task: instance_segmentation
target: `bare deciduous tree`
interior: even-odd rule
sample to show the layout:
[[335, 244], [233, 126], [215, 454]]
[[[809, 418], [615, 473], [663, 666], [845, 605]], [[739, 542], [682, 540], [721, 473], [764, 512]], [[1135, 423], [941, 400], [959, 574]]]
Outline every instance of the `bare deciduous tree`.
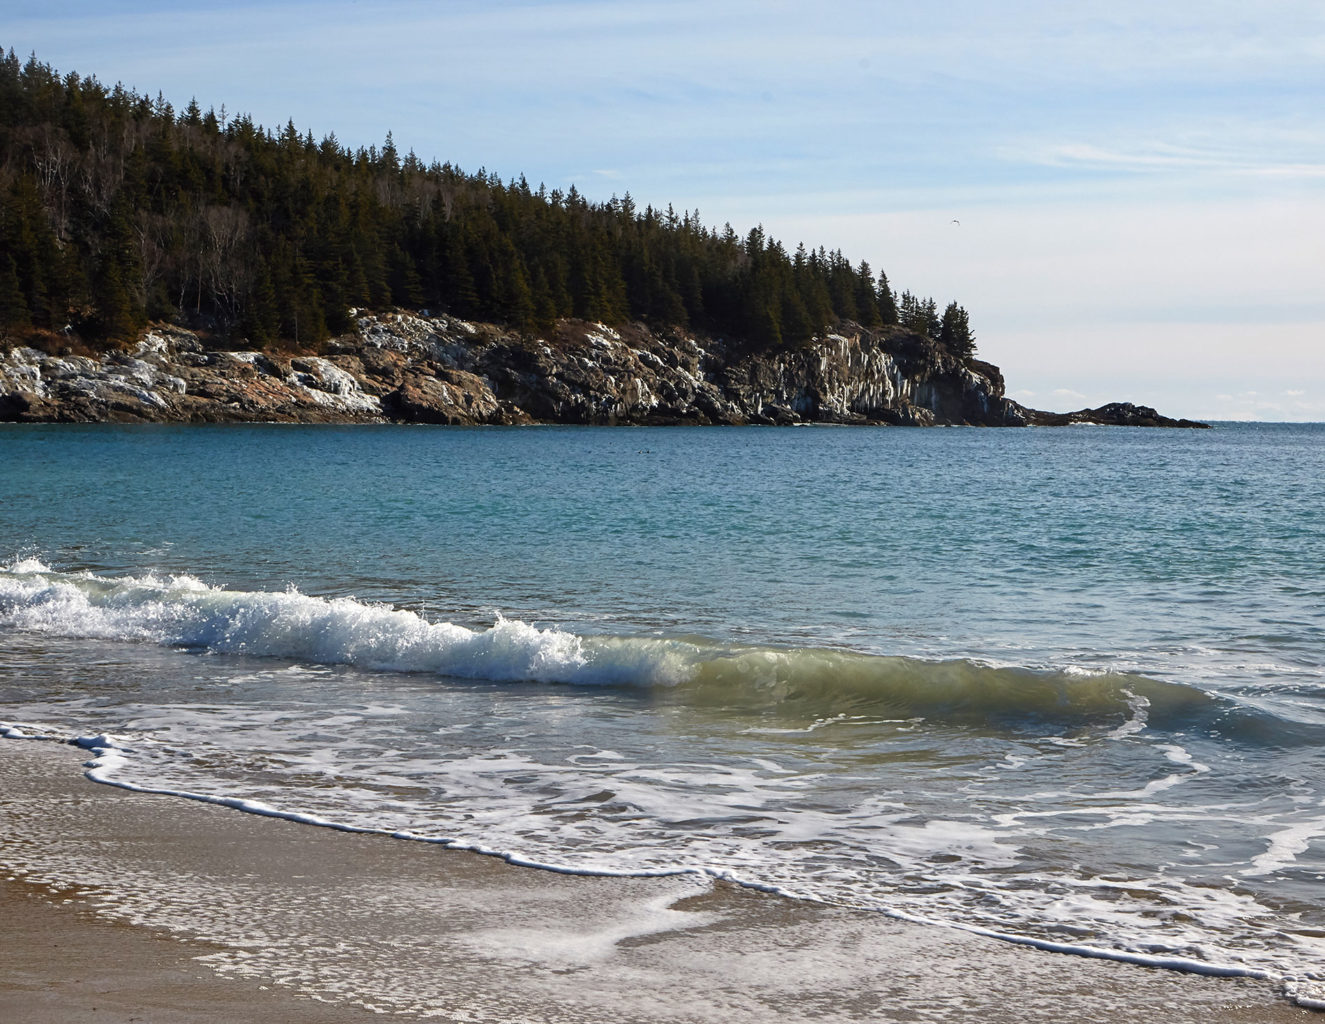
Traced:
[[134, 227], [139, 259], [140, 277], [137, 297], [140, 304], [145, 306], [149, 303], [152, 292], [156, 284], [163, 276], [170, 254], [171, 227], [169, 221], [163, 216], [145, 211], [138, 211]]
[[67, 240], [69, 223], [69, 191], [78, 161], [78, 152], [69, 141], [63, 129], [46, 124], [37, 129], [32, 140], [32, 155], [43, 202], [51, 218], [53, 228], [61, 241]]
[[213, 205], [202, 208], [199, 214], [201, 251], [199, 287], [201, 291], [204, 272], [225, 319], [230, 323], [237, 317], [241, 296], [245, 293], [248, 276], [248, 267], [242, 252], [249, 230], [249, 216], [246, 210], [236, 205], [223, 206]]

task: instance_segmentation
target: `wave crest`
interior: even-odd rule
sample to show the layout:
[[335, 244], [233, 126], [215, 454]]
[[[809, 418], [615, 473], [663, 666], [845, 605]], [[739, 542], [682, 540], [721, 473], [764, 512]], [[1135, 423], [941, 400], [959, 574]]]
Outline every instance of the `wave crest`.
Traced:
[[1298, 738], [1281, 720], [1193, 687], [1115, 672], [994, 667], [967, 659], [936, 662], [826, 648], [743, 647], [694, 639], [580, 635], [499, 616], [489, 629], [472, 629], [449, 622], [431, 622], [414, 612], [346, 597], [322, 598], [297, 592], [234, 591], [208, 585], [191, 576], [100, 577], [90, 573], [59, 573], [30, 558], [0, 570], [0, 625], [61, 636], [144, 642], [208, 651], [500, 682], [527, 681], [656, 689], [674, 701], [810, 720], [856, 715], [996, 729], [1105, 727], [1121, 738], [1145, 728], [1174, 729], [1205, 725], [1236, 733], [1253, 742], [1319, 741], [1317, 730]]
[[190, 576], [159, 577], [152, 574], [122, 579], [53, 572], [30, 558], [0, 573], [0, 622], [15, 628], [63, 636], [146, 642], [226, 653], [276, 657], [381, 670], [436, 673], [486, 680], [572, 681], [586, 663], [581, 639], [573, 634], [501, 618], [488, 630], [473, 630], [448, 622], [430, 622], [413, 612], [345, 597], [329, 599], [288, 592], [243, 592], [211, 587]]

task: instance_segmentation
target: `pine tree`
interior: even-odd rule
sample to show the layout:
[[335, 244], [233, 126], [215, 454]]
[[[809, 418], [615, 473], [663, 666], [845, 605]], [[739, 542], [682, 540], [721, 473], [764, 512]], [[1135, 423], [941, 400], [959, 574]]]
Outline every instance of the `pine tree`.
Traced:
[[872, 272], [868, 262], [862, 260], [857, 268], [854, 291], [854, 297], [858, 322], [867, 329], [873, 329], [882, 325], [883, 321], [879, 307]]
[[956, 357], [965, 361], [973, 357], [975, 352], [975, 339], [970, 330], [968, 312], [954, 301], [949, 303], [943, 314], [937, 340]]
[[389, 282], [391, 301], [394, 305], [410, 308], [417, 308], [422, 305], [423, 295], [422, 283], [415, 265], [398, 244], [392, 248], [389, 258]]
[[130, 335], [145, 318], [172, 316], [220, 330], [233, 329], [260, 343], [314, 344], [329, 332], [351, 329], [349, 307], [436, 306], [466, 318], [499, 320], [528, 331], [572, 315], [613, 323], [640, 318], [659, 325], [685, 325], [753, 348], [799, 345], [840, 318], [871, 326], [895, 324], [938, 338], [956, 353], [974, 351], [968, 325], [939, 317], [934, 300], [893, 294], [886, 277], [823, 247], [787, 249], [758, 226], [742, 238], [729, 226], [706, 229], [697, 210], [638, 208], [630, 194], [595, 204], [575, 188], [533, 191], [523, 176], [504, 183], [496, 174], [400, 157], [390, 132], [381, 148], [347, 150], [330, 134], [319, 143], [291, 121], [271, 129], [191, 101], [177, 113], [166, 101], [70, 74], [62, 77], [34, 57], [22, 65], [11, 50], [0, 59], [0, 319], [41, 329], [86, 328], [107, 343]]
[[256, 345], [265, 346], [274, 343], [279, 336], [280, 313], [275, 286], [270, 266], [265, 260], [259, 260], [253, 269], [252, 282], [241, 320], [241, 327], [248, 339]]
[[136, 253], [132, 238], [127, 201], [121, 199], [112, 211], [106, 233], [108, 245], [99, 262], [94, 285], [95, 312], [94, 323], [98, 334], [105, 339], [116, 342], [128, 342], [145, 323], [145, 310], [135, 299], [129, 281], [139, 279]]
[[889, 284], [886, 274], [880, 271], [876, 292], [876, 301], [882, 323], [886, 325], [893, 325], [899, 323], [899, 315], [896, 298]]
[[15, 260], [10, 253], [0, 253], [0, 330], [25, 328], [31, 326], [31, 317], [20, 284]]
[[793, 289], [787, 289], [782, 293], [781, 338], [789, 345], [794, 346], [803, 345], [812, 339], [817, 329], [799, 293]]
[[121, 262], [109, 258], [103, 263], [95, 284], [94, 296], [95, 302], [94, 327], [100, 337], [115, 342], [126, 342], [131, 340], [143, 323], [143, 318], [135, 308], [130, 292], [123, 279]]

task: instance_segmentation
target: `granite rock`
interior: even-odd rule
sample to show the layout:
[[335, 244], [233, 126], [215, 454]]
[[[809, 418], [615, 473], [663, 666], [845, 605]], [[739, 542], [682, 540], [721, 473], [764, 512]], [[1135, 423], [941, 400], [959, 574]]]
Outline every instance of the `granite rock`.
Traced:
[[1006, 398], [998, 367], [976, 360], [959, 360], [928, 339], [897, 327], [871, 331], [847, 322], [800, 348], [758, 352], [674, 329], [654, 330], [639, 323], [616, 327], [574, 320], [561, 321], [542, 337], [529, 337], [491, 325], [400, 311], [358, 317], [355, 331], [326, 343], [319, 352], [293, 355], [210, 346], [194, 332], [163, 324], [147, 330], [132, 349], [91, 356], [55, 355], [22, 346], [0, 353], [0, 419], [12, 421], [139, 422], [259, 421], [292, 422], [403, 422], [476, 425], [539, 422], [583, 424], [772, 424], [829, 423], [1016, 426], [1084, 422], [1172, 426], [1198, 425], [1159, 416], [1150, 408], [1119, 404], [1062, 415], [1029, 410]]

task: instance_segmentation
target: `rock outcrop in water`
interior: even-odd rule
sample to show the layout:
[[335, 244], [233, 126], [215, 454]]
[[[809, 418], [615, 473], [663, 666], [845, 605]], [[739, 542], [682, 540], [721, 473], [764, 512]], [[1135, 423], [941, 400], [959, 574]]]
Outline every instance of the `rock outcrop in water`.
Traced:
[[894, 328], [873, 332], [847, 323], [802, 349], [754, 353], [674, 331], [654, 332], [639, 324], [620, 329], [579, 321], [564, 321], [546, 338], [530, 339], [492, 326], [471, 324], [452, 318], [395, 313], [360, 317], [355, 333], [331, 341], [316, 355], [288, 355], [210, 347], [193, 332], [161, 325], [148, 331], [133, 350], [90, 356], [59, 356], [21, 347], [0, 355], [0, 421], [206, 422], [221, 421], [618, 424], [747, 424], [846, 423], [1020, 425], [1092, 422], [1196, 427], [1192, 422], [1167, 420], [1148, 409], [1122, 405], [1064, 415], [1031, 411], [1006, 398], [998, 368], [976, 360], [962, 362], [925, 337]]
[[1154, 408], [1129, 403], [1110, 403], [1095, 409], [1085, 409], [1067, 413], [1054, 413], [1027, 409], [1030, 424], [1040, 426], [1059, 426], [1083, 424], [1126, 426], [1184, 428], [1207, 428], [1209, 424], [1185, 419], [1174, 419], [1160, 415]]

